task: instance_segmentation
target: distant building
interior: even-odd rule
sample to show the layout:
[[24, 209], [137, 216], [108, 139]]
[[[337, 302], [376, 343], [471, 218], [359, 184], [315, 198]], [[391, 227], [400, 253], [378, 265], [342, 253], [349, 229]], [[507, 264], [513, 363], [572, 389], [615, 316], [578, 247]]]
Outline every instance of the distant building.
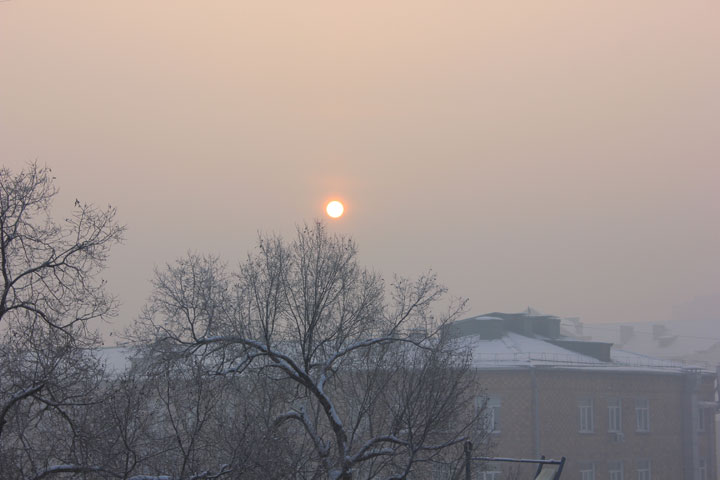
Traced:
[[578, 339], [611, 343], [620, 349], [658, 358], [698, 364], [710, 369], [720, 363], [720, 339], [716, 333], [717, 327], [711, 328], [704, 322], [685, 322], [673, 321], [665, 323], [632, 322], [618, 323], [584, 324], [577, 318], [564, 318], [562, 334]]
[[[716, 448], [714, 415], [716, 407], [716, 372], [618, 349], [609, 342], [586, 341], [561, 335], [561, 318], [530, 311], [519, 314], [493, 313], [461, 320], [451, 325], [449, 333], [460, 343], [471, 348], [478, 382], [486, 391], [476, 402], [486, 406], [485, 415], [496, 455], [507, 457], [567, 457], [563, 478], [585, 480], [716, 480]], [[498, 480], [508, 478], [508, 464], [497, 463], [474, 475], [478, 480]]]

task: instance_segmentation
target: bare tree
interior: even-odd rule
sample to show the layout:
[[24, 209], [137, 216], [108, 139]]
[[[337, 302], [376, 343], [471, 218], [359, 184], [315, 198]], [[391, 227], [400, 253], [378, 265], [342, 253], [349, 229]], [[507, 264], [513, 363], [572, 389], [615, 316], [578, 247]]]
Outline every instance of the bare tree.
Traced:
[[30, 164], [16, 175], [7, 168], [0, 169], [0, 389], [0, 469], [7, 478], [31, 478], [72, 471], [89, 471], [93, 469], [86, 461], [92, 461], [87, 434], [80, 426], [89, 406], [99, 401], [96, 393], [102, 380], [102, 365], [87, 349], [97, 345], [98, 339], [88, 325], [91, 320], [107, 318], [115, 312], [115, 300], [105, 291], [105, 282], [99, 278], [111, 247], [122, 239], [124, 228], [117, 223], [115, 208], [102, 210], [76, 201], [70, 216], [59, 224], [51, 218], [50, 212], [57, 190], [49, 168]]
[[461, 455], [458, 445], [467, 437], [480, 433], [476, 416], [469, 412], [475, 393], [469, 378], [469, 355], [454, 349], [446, 340], [443, 327], [463, 311], [464, 301], [450, 301], [443, 314], [435, 311], [447, 292], [430, 272], [413, 281], [396, 278], [387, 289], [381, 276], [358, 265], [354, 241], [328, 233], [323, 223], [298, 228], [297, 237], [289, 243], [276, 236], [261, 236], [257, 248], [233, 275], [218, 259], [191, 254], [156, 274], [153, 294], [137, 326], [137, 340], [153, 344], [153, 354], [172, 358], [180, 355], [200, 357], [207, 375], [227, 377], [241, 385], [255, 377], [260, 390], [280, 392], [271, 404], [263, 404], [262, 395], [250, 395], [245, 401], [268, 419], [265, 437], [274, 440], [278, 457], [304, 459], [295, 463], [293, 478], [382, 478], [403, 479], [429, 469], [434, 462], [448, 462]]

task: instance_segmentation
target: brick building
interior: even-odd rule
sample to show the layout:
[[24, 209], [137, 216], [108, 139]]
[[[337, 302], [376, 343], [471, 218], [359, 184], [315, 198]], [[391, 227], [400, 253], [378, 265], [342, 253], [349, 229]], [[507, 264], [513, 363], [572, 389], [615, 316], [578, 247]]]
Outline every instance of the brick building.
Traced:
[[[609, 343], [580, 341], [560, 336], [560, 319], [552, 316], [494, 313], [454, 322], [451, 332], [458, 342], [472, 348], [476, 379], [484, 392], [477, 402], [486, 405], [486, 416], [495, 455], [506, 457], [568, 457], [562, 478], [585, 480], [716, 480], [716, 454], [714, 414], [716, 407], [716, 374], [712, 372], [616, 349]], [[511, 477], [508, 464], [477, 466], [476, 480], [503, 480]]]

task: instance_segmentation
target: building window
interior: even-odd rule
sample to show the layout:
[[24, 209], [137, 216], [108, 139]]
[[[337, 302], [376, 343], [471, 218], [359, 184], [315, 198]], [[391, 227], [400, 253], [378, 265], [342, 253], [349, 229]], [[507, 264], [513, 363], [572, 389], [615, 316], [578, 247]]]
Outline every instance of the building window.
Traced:
[[635, 404], [636, 418], [636, 432], [649, 432], [650, 430], [649, 399], [637, 399]]
[[699, 461], [698, 468], [699, 480], [706, 480], [708, 479], [707, 474], [707, 463], [705, 459], [701, 458]]
[[581, 399], [578, 401], [580, 428], [578, 430], [582, 433], [592, 433], [594, 429], [593, 399], [589, 398]]
[[595, 480], [595, 466], [592, 462], [581, 466], [580, 471], [580, 480]]
[[622, 433], [622, 410], [621, 399], [617, 398], [611, 398], [608, 402], [608, 432], [615, 433]]
[[480, 412], [482, 412], [482, 416], [485, 429], [487, 432], [496, 433], [500, 433], [500, 416], [501, 402], [500, 397], [488, 396], [477, 397], [476, 405]]
[[704, 408], [698, 407], [697, 412], [697, 431], [700, 432], [705, 432], [706, 417]]
[[610, 462], [608, 468], [609, 476], [609, 480], [624, 480], [623, 471], [623, 462]]
[[651, 475], [650, 460], [642, 459], [644, 460], [638, 460], [637, 473], [637, 480], [651, 480]]

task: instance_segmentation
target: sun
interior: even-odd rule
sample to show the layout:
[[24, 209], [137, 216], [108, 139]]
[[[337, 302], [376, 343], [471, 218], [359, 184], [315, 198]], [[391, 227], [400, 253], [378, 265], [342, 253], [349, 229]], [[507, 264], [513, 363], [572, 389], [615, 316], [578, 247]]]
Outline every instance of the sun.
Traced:
[[342, 216], [344, 211], [344, 206], [340, 201], [334, 200], [327, 204], [326, 209], [327, 214], [332, 218], [338, 218]]

